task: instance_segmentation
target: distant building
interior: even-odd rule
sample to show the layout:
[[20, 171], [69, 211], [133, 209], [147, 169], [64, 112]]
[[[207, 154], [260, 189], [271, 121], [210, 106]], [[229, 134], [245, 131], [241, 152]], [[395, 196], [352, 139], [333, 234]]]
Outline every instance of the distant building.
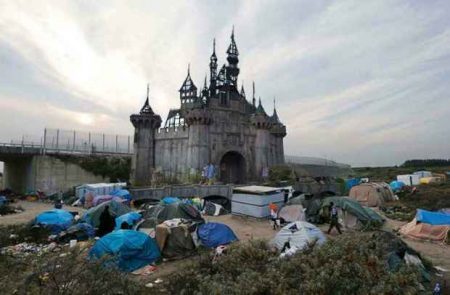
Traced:
[[147, 88], [147, 99], [139, 113], [131, 115], [130, 120], [135, 128], [134, 143], [134, 154], [131, 174], [134, 185], [149, 185], [155, 173], [181, 179], [193, 174], [199, 174], [203, 167], [209, 163], [215, 164], [218, 179], [226, 183], [240, 183], [261, 178], [262, 174], [268, 167], [284, 163], [283, 139], [286, 135], [286, 127], [280, 120], [274, 107], [273, 114], [268, 116], [260, 100], [256, 103], [254, 82], [251, 102], [247, 101], [243, 84], [238, 90], [239, 54], [233, 31], [227, 53], [227, 63], [218, 70], [218, 62], [215, 51], [215, 41], [209, 64], [209, 80], [205, 77], [203, 88], [199, 91], [191, 77], [188, 66], [187, 76], [179, 90], [180, 96], [180, 108], [170, 110], [164, 126], [160, 129], [162, 121], [160, 116], [154, 113], [149, 104], [149, 92]]

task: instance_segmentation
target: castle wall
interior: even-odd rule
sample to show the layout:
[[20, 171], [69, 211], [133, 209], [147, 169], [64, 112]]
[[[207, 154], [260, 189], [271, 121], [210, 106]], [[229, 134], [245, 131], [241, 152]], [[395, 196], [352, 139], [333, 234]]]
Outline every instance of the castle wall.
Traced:
[[177, 127], [172, 127], [170, 128], [161, 128], [155, 135], [155, 166], [156, 170], [166, 176], [181, 179], [189, 172], [188, 157], [189, 128]]

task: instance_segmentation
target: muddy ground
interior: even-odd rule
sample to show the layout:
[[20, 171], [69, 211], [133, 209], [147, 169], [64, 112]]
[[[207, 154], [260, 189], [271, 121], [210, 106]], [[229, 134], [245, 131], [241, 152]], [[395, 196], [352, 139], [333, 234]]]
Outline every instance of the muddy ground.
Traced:
[[[267, 220], [259, 220], [254, 218], [235, 216], [229, 214], [215, 217], [207, 216], [204, 218], [208, 221], [214, 221], [224, 223], [231, 227], [241, 241], [246, 241], [252, 239], [271, 239], [278, 232], [272, 228]], [[408, 239], [407, 237], [402, 239], [411, 247], [422, 254], [426, 258], [430, 260], [435, 266], [439, 266], [450, 271], [450, 246], [438, 243]], [[53, 204], [37, 202], [18, 201], [15, 205], [23, 207], [25, 211], [20, 213], [2, 216], [0, 218], [0, 225], [8, 225], [26, 223], [33, 219], [39, 213], [53, 208]], [[142, 278], [147, 281], [159, 277], [164, 277], [169, 274], [184, 266], [197, 257], [196, 255], [182, 260], [171, 261], [167, 261], [157, 266], [157, 271], [148, 277]], [[386, 218], [386, 222], [382, 228], [390, 231], [396, 230], [407, 222], [393, 220]], [[64, 209], [71, 211], [85, 211], [82, 208], [65, 206]], [[445, 272], [445, 279], [450, 285], [450, 272]], [[326, 232], [328, 224], [318, 226], [322, 231]], [[332, 239], [338, 234], [333, 232], [328, 237]]]

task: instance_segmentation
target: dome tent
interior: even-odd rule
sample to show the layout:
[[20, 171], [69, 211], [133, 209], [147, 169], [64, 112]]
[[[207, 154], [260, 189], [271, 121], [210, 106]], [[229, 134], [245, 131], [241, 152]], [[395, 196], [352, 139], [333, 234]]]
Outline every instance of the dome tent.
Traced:
[[53, 234], [57, 234], [67, 229], [72, 225], [73, 219], [73, 215], [69, 212], [65, 210], [59, 209], [54, 209], [52, 210], [46, 211], [39, 214], [35, 219], [33, 223], [35, 225], [41, 226], [49, 229]]
[[390, 184], [389, 184], [393, 192], [398, 192], [402, 190], [402, 189], [405, 185], [406, 184], [401, 181], [399, 181], [393, 180], [395, 181], [390, 182]]
[[278, 218], [286, 223], [288, 223], [298, 221], [305, 221], [306, 219], [305, 215], [305, 211], [302, 205], [286, 205], [281, 208], [278, 212]]
[[106, 206], [109, 208], [109, 212], [113, 217], [117, 217], [132, 211], [128, 206], [122, 203], [114, 201], [109, 201], [99, 205], [95, 207], [91, 208], [84, 213], [81, 219], [84, 222], [88, 223], [94, 227], [98, 227], [100, 223], [100, 216]]
[[99, 259], [106, 255], [112, 256], [113, 257], [106, 262], [115, 264], [121, 271], [131, 272], [155, 261], [160, 257], [160, 252], [156, 243], [153, 239], [144, 233], [139, 232], [132, 230], [117, 230], [106, 235], [100, 239], [94, 244], [89, 253], [89, 257], [92, 259]]
[[326, 242], [326, 237], [319, 228], [312, 224], [304, 221], [297, 221], [288, 224], [281, 229], [272, 240], [270, 244], [274, 246], [280, 251], [288, 240], [291, 247], [294, 247], [298, 250], [302, 250], [306, 248], [313, 243], [320, 245]]
[[141, 228], [153, 228], [165, 221], [178, 218], [187, 220], [191, 220], [197, 223], [203, 223], [204, 219], [202, 218], [201, 214], [194, 206], [180, 202], [176, 202], [171, 204], [163, 205], [158, 205], [150, 207], [150, 208], [142, 213], [144, 221], [140, 225]]
[[197, 233], [202, 245], [209, 248], [215, 248], [221, 245], [225, 245], [238, 240], [238, 239], [232, 230], [227, 225], [220, 223], [211, 222], [209, 223], [203, 224], [198, 227]]

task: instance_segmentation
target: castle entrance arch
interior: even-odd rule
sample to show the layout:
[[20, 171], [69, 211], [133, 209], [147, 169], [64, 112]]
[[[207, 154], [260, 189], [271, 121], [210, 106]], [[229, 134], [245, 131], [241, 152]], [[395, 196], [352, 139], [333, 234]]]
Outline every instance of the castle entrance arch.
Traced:
[[229, 151], [222, 156], [219, 167], [220, 171], [220, 179], [223, 183], [227, 183], [240, 184], [245, 182], [246, 173], [246, 162], [244, 157], [239, 153], [235, 151]]

